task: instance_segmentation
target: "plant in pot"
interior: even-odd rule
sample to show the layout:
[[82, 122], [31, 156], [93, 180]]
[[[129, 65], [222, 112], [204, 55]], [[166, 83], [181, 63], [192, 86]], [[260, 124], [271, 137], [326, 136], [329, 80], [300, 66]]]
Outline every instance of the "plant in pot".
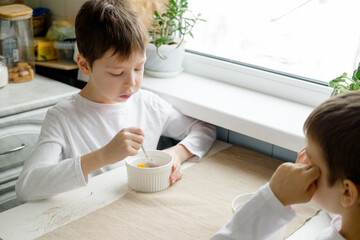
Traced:
[[352, 76], [351, 79], [345, 71], [340, 77], [339, 77], [329, 82], [329, 86], [334, 88], [334, 89], [331, 95], [332, 96], [346, 92], [356, 90], [360, 90], [360, 62], [358, 66], [354, 71]]
[[145, 64], [145, 72], [150, 75], [158, 77], [169, 77], [178, 75], [182, 70], [182, 63], [185, 50], [184, 46], [185, 42], [184, 40], [185, 36], [189, 35], [193, 38], [192, 30], [198, 21], [206, 21], [200, 18], [201, 14], [195, 15], [188, 9], [188, 0], [169, 0], [168, 4], [165, 4], [165, 10], [159, 13], [159, 11], [155, 10], [152, 20], [152, 26], [149, 30], [150, 40], [146, 52], [147, 56], [147, 60]]

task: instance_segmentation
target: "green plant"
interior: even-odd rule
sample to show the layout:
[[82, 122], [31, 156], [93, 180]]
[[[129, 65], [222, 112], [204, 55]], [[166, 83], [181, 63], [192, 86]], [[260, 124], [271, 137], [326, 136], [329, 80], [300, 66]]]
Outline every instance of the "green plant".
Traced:
[[329, 82], [330, 87], [333, 87], [334, 89], [331, 96], [333, 96], [342, 93], [355, 90], [360, 90], [360, 62], [356, 71], [355, 69], [352, 76], [351, 79], [345, 71], [343, 74], [343, 75]]
[[[190, 35], [193, 39], [192, 29], [198, 21], [205, 21], [204, 19], [200, 19], [201, 14], [195, 15], [188, 9], [188, 0], [169, 0], [169, 4], [165, 4], [166, 8], [164, 12], [160, 14], [156, 9], [152, 19], [152, 27], [150, 27], [149, 33], [151, 38], [151, 42], [155, 45], [158, 56], [163, 59], [167, 58], [159, 53], [159, 47], [164, 44], [170, 45], [171, 44], [176, 44], [175, 39], [178, 36], [181, 40], [176, 47], [179, 47], [182, 43], [186, 35]], [[184, 14], [188, 12], [193, 16], [191, 17], [186, 17]]]

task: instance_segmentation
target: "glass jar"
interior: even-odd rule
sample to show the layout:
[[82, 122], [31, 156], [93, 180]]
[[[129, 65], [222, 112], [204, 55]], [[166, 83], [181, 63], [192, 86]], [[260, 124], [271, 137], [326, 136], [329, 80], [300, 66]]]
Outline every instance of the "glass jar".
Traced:
[[6, 58], [4, 56], [0, 56], [0, 88], [1, 88], [7, 85], [8, 81], [8, 71], [6, 63]]
[[35, 63], [32, 19], [32, 9], [22, 4], [11, 4], [11, 5], [0, 6], [0, 55], [3, 55], [6, 59], [8, 71], [8, 82], [13, 83], [29, 81], [35, 78]]

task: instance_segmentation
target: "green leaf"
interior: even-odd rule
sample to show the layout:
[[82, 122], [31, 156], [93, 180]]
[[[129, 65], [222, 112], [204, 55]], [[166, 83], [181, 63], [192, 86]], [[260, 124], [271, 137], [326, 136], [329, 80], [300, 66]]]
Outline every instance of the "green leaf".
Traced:
[[343, 75], [337, 78], [330, 81], [329, 82], [329, 86], [332, 87], [336, 88], [338, 86], [342, 83], [346, 83], [346, 79], [343, 78], [344, 74]]
[[360, 81], [357, 81], [354, 85], [354, 90], [359, 90], [360, 88]]
[[359, 62], [358, 68], [356, 70], [355, 69], [353, 73], [352, 80], [354, 80], [355, 82], [359, 81], [360, 77], [360, 64]]
[[351, 90], [355, 90], [355, 85], [356, 84], [352, 83], [349, 85], [349, 89]]
[[167, 36], [163, 36], [163, 37], [156, 39], [156, 41], [158, 44], [162, 44], [167, 43], [173, 41], [173, 37]]
[[177, 3], [173, 0], [169, 0], [169, 2], [173, 5], [177, 6]]

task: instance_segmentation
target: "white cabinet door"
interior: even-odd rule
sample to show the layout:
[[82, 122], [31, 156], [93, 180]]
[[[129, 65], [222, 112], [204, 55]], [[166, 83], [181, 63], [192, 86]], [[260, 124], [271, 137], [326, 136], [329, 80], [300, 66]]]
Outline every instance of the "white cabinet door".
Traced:
[[0, 119], [0, 212], [13, 207], [19, 204], [16, 199], [15, 186], [16, 181], [22, 169], [24, 161], [29, 154], [36, 143], [40, 133], [42, 123], [47, 110], [47, 108], [20, 114]]

